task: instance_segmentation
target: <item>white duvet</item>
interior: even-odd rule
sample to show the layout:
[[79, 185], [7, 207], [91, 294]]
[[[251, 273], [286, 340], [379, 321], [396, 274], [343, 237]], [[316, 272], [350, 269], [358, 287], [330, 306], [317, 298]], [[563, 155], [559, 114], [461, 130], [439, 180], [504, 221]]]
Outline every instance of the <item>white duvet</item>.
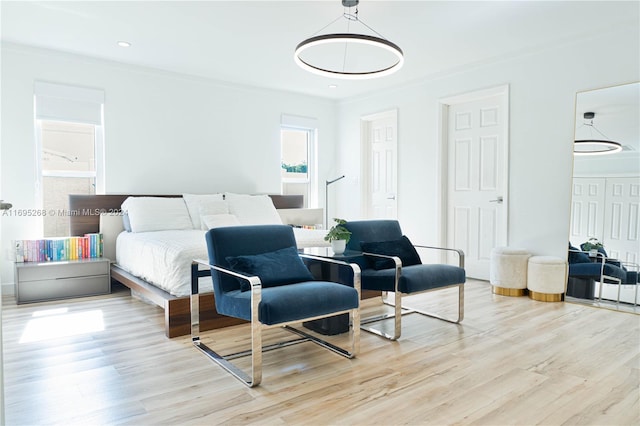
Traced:
[[[205, 238], [206, 231], [200, 230], [170, 230], [166, 231], [142, 232], [123, 232], [118, 235], [116, 242], [116, 263], [124, 270], [148, 282], [177, 297], [187, 296], [191, 294], [190, 273], [191, 264], [193, 259], [201, 259], [208, 260], [208, 256]], [[323, 239], [327, 231], [293, 228], [298, 248], [325, 246], [330, 244]], [[212, 292], [212, 286], [210, 277], [200, 279], [200, 292]]]

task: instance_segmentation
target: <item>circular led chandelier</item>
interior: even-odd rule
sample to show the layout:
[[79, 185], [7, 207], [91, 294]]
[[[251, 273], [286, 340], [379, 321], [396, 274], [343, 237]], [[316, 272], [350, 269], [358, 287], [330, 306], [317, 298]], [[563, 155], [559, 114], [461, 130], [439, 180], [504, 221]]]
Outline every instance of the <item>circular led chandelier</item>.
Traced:
[[622, 151], [622, 147], [620, 143], [609, 140], [607, 137], [594, 126], [593, 121], [595, 114], [594, 112], [585, 112], [583, 116], [585, 120], [591, 120], [582, 124], [585, 127], [589, 127], [591, 130], [595, 130], [603, 139], [598, 136], [584, 139], [576, 139], [574, 142], [574, 155], [599, 155], [610, 154]]
[[[332, 33], [321, 35], [315, 35], [299, 43], [295, 50], [294, 60], [299, 66], [308, 71], [322, 76], [345, 79], [364, 79], [380, 77], [392, 74], [402, 67], [404, 60], [404, 55], [399, 46], [384, 38], [378, 33], [359, 19], [357, 7], [359, 0], [342, 0], [342, 5], [347, 8], [356, 7], [355, 14], [345, 12], [318, 32], [323, 30], [342, 18], [347, 20], [347, 32]], [[368, 35], [348, 32], [351, 22], [364, 26], [377, 35]]]

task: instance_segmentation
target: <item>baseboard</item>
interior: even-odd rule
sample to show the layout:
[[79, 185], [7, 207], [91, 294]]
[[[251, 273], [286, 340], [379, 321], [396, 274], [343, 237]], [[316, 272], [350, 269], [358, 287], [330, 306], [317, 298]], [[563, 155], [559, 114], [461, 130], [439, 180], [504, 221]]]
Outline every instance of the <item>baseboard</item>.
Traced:
[[1, 291], [2, 296], [15, 296], [15, 292], [14, 290], [15, 288], [13, 283], [8, 283], [10, 284], [2, 284], [0, 289]]

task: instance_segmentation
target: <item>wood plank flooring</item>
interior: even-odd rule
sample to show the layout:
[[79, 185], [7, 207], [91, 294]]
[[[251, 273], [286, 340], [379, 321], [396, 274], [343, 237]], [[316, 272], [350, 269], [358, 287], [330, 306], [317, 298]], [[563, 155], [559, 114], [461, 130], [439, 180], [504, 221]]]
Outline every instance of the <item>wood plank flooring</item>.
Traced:
[[[469, 281], [466, 287], [465, 319], [459, 326], [415, 314], [403, 317], [403, 334], [398, 342], [390, 342], [369, 333], [361, 333], [361, 351], [357, 359], [347, 360], [308, 342], [263, 354], [263, 384], [250, 390], [193, 348], [189, 337], [165, 339], [162, 310], [130, 297], [125, 288], [110, 295], [17, 306], [11, 297], [3, 299], [5, 403], [6, 425], [78, 424], [173, 425], [251, 424], [272, 425], [385, 425], [410, 424], [457, 425], [629, 425], [640, 424], [640, 315], [575, 304], [534, 302], [526, 297], [493, 296], [487, 282]], [[247, 343], [247, 325], [202, 333], [205, 343], [230, 350]], [[455, 306], [455, 290], [407, 298], [407, 304], [446, 311]], [[366, 301], [363, 315], [385, 309], [374, 301]], [[291, 336], [286, 331], [274, 330], [266, 336], [268, 340]], [[345, 336], [335, 336], [335, 342], [344, 342]]]

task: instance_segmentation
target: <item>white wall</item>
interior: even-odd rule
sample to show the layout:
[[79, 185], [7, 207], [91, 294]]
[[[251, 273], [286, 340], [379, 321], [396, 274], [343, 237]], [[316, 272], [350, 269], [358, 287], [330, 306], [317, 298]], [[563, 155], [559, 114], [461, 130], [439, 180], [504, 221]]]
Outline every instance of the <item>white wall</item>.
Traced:
[[[328, 173], [325, 164], [333, 164], [335, 133], [335, 102], [327, 100], [285, 92], [233, 85], [220, 82], [22, 46], [2, 44], [1, 90], [2, 112], [1, 146], [1, 180], [0, 195], [19, 209], [35, 209], [39, 203], [35, 196], [36, 160], [33, 114], [33, 84], [38, 80], [105, 89], [105, 127], [106, 193], [178, 194], [183, 192], [204, 193], [223, 191], [250, 193], [280, 193], [280, 122], [282, 113], [318, 118], [319, 127], [319, 182], [323, 181]], [[40, 222], [38, 218], [2, 217], [1, 251], [3, 284], [10, 284], [13, 280], [12, 264], [6, 260], [11, 239], [40, 238]], [[321, 192], [320, 206], [325, 202]]]
[[[281, 112], [312, 117], [319, 119], [320, 206], [324, 205], [323, 181], [346, 173], [348, 178], [332, 186], [330, 217], [360, 218], [360, 116], [397, 108], [399, 120], [399, 218], [406, 233], [417, 241], [440, 244], [440, 171], [439, 98], [506, 84], [510, 87], [509, 244], [528, 248], [535, 254], [565, 256], [569, 222], [575, 94], [580, 91], [640, 80], [639, 39], [638, 28], [621, 28], [583, 40], [423, 80], [408, 86], [339, 103], [295, 94], [240, 86], [15, 45], [2, 45], [1, 95], [2, 103], [1, 180], [0, 195], [18, 208], [35, 208], [35, 159], [33, 125], [33, 80], [43, 80], [104, 89], [106, 93], [106, 189], [108, 193], [144, 192], [153, 193], [210, 192], [216, 191], [279, 192], [279, 125]], [[38, 219], [3, 217], [0, 241], [4, 260], [10, 239], [38, 238]], [[3, 260], [2, 283], [12, 283], [11, 264]]]
[[[574, 43], [570, 43], [446, 75], [433, 78], [399, 89], [339, 103], [339, 167], [349, 177], [345, 185], [337, 185], [336, 215], [350, 219], [359, 218], [361, 213], [359, 144], [360, 140], [359, 120], [361, 116], [394, 108], [398, 109], [399, 170], [398, 213], [404, 232], [417, 242], [440, 244], [440, 169], [439, 99], [476, 90], [508, 84], [510, 88], [510, 154], [509, 193], [506, 199], [509, 204], [508, 240], [510, 245], [527, 248], [535, 254], [565, 257], [569, 232], [575, 92], [640, 80], [639, 28], [624, 27]], [[407, 51], [407, 66], [411, 59]]]

